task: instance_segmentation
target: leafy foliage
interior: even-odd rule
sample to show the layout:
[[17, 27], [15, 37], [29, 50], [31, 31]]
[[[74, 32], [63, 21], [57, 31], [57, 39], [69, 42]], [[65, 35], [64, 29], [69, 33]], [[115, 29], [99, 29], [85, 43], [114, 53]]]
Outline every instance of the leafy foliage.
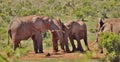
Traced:
[[100, 45], [106, 48], [107, 50], [107, 52], [105, 60], [108, 62], [110, 61], [111, 62], [119, 62], [120, 60], [120, 36], [118, 35], [113, 34], [111, 33], [112, 34], [108, 33], [102, 33], [100, 37], [101, 37], [100, 40], [101, 40]]
[[0, 54], [0, 62], [9, 62], [6, 58], [6, 57]]
[[[71, 20], [76, 18], [79, 19], [85, 20], [89, 17], [97, 17], [95, 18], [102, 17], [120, 17], [119, 9], [120, 7], [119, 7], [120, 5], [119, 0], [109, 0], [111, 1], [103, 0], [97, 0], [99, 1], [93, 0], [65, 0], [64, 2], [61, 0], [45, 0], [47, 1], [41, 0], [35, 0], [37, 1], [31, 0], [0, 0], [0, 26], [0, 30], [2, 35], [0, 35], [1, 38], [0, 39], [5, 39], [7, 36], [5, 35], [6, 31], [6, 29], [2, 29], [5, 27], [6, 28], [11, 19], [15, 16], [19, 16], [34, 15], [34, 14], [39, 15], [43, 15], [53, 17], [58, 17], [62, 19], [63, 21], [66, 20]], [[5, 31], [3, 34], [2, 31]], [[6, 37], [2, 37], [5, 36], [6, 36]]]

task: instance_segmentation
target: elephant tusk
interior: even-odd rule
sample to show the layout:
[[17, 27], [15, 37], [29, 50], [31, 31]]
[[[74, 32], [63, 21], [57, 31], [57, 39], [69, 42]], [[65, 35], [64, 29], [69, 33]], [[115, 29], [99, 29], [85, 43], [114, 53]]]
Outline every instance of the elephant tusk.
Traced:
[[61, 31], [64, 33], [65, 33], [65, 31]]
[[56, 30], [51, 30], [51, 32], [54, 32]]

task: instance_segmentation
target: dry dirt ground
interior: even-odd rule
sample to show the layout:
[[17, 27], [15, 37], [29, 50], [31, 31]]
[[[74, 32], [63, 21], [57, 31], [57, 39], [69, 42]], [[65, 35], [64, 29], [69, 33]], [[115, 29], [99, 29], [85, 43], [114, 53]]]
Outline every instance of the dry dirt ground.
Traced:
[[[83, 58], [83, 57], [86, 57], [87, 54], [90, 56], [90, 59], [101, 59], [101, 58], [104, 58], [105, 56], [105, 55], [98, 52], [98, 48], [95, 48], [96, 47], [90, 46], [91, 51], [88, 51], [84, 53], [81, 53], [78, 51], [78, 52], [73, 52], [73, 53], [61, 53], [61, 52], [58, 52], [55, 54], [52, 53], [52, 50], [44, 50], [44, 53], [41, 53], [41, 54], [35, 54], [34, 51], [31, 51], [24, 56], [23, 56], [20, 58], [21, 60], [39, 60], [39, 59], [50, 59], [51, 58], [51, 59], [77, 59], [77, 58]], [[48, 54], [48, 53], [50, 53]], [[49, 55], [50, 54], [50, 55]], [[48, 56], [47, 56], [48, 55]]]
[[[45, 59], [51, 58], [55, 59], [53, 58], [62, 59], [73, 59], [82, 58], [86, 56], [86, 54], [84, 53], [77, 53], [79, 52], [75, 53], [77, 52], [73, 53], [66, 53], [62, 54], [64, 53], [60, 53], [54, 54], [50, 53], [50, 56], [45, 56], [49, 53], [36, 54], [32, 51], [29, 52], [29, 53], [19, 59], [26, 60], [32, 60]], [[104, 58], [104, 54], [93, 54], [92, 56], [91, 54], [91, 59], [99, 59]]]
[[[31, 61], [38, 60], [44, 59], [42, 60], [51, 59], [57, 59], [64, 60], [65, 59], [70, 60], [68, 59], [72, 60], [76, 60], [80, 59], [84, 58], [83, 59], [87, 57], [89, 57], [89, 59], [94, 59], [92, 60], [96, 59], [94, 60], [99, 59], [101, 59], [105, 57], [105, 54], [103, 54], [99, 53], [98, 49], [99, 50], [96, 46], [90, 46], [92, 44], [90, 43], [89, 42], [90, 45], [89, 45], [90, 51], [88, 51], [84, 53], [80, 53], [79, 51], [71, 53], [64, 53], [58, 52], [55, 54], [52, 53], [52, 50], [46, 49], [48, 50], [44, 50], [44, 53], [39, 54], [35, 54], [34, 51], [30, 51], [26, 54], [23, 56], [17, 59], [24, 61], [29, 61], [27, 60]], [[0, 54], [6, 54], [4, 52], [0, 52]], [[51, 55], [47, 56], [45, 55], [48, 55], [48, 53]], [[9, 57], [8, 60], [11, 60]], [[104, 49], [104, 51], [105, 51], [105, 50]]]

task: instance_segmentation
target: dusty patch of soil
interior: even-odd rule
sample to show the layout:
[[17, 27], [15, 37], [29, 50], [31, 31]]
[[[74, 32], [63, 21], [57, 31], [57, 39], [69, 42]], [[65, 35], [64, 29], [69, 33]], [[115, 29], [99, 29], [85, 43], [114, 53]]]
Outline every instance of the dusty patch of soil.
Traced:
[[[58, 52], [59, 53], [55, 54], [50, 53], [50, 56], [46, 56], [46, 54], [49, 54], [47, 52], [39, 54], [35, 54], [34, 51], [31, 51], [24, 56], [19, 59], [26, 60], [31, 60], [44, 59], [51, 59], [49, 58], [53, 59], [57, 58], [58, 59], [73, 59], [82, 58], [86, 56], [86, 54], [84, 53], [75, 52], [73, 53], [65, 53], [63, 54], [62, 52], [62, 54]], [[99, 59], [104, 58], [104, 54], [93, 54], [92, 56], [91, 54], [91, 59]], [[92, 53], [87, 53], [90, 54]]]
[[[73, 53], [62, 53], [58, 52], [55, 54], [53, 54], [51, 50], [47, 51], [49, 50], [45, 50], [44, 53], [39, 54], [35, 54], [34, 51], [31, 51], [24, 56], [19, 59], [26, 60], [31, 60], [44, 59], [51, 59], [49, 58], [53, 59], [57, 58], [58, 59], [73, 59], [82, 58], [86, 56], [86, 53], [75, 52]], [[98, 48], [97, 49], [95, 45], [95, 47], [91, 46], [90, 47], [91, 51], [88, 51], [87, 54], [89, 54], [91, 57], [91, 59], [100, 59], [105, 57], [104, 54], [102, 54], [98, 52], [95, 52], [99, 49]], [[91, 44], [90, 42], [89, 44]], [[50, 55], [49, 56], [49, 54], [50, 54]], [[47, 57], [47, 55], [48, 55], [48, 56]]]

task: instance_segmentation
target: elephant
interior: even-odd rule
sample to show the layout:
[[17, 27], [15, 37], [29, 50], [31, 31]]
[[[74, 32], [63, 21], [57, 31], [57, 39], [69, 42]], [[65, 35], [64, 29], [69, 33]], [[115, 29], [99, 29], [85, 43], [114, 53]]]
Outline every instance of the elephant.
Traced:
[[[64, 28], [65, 34], [66, 35], [64, 36], [69, 37], [71, 45], [72, 45], [72, 52], [79, 50], [80, 52], [84, 52], [84, 51], [80, 42], [81, 39], [84, 39], [85, 44], [88, 50], [89, 50], [89, 49], [87, 41], [87, 27], [85, 23], [82, 21], [78, 20], [76, 21], [72, 21], [65, 24], [66, 28], [65, 30]], [[74, 40], [78, 41], [77, 42], [77, 49], [74, 43]], [[66, 37], [66, 39], [67, 39], [67, 38]]]
[[[92, 44], [94, 44], [100, 41], [99, 39], [101, 38], [99, 37], [101, 32], [112, 32], [114, 34], [119, 34], [120, 32], [120, 18], [114, 18], [104, 19], [104, 20], [100, 18], [97, 23], [96, 30], [96, 39], [94, 43]], [[101, 53], [103, 53], [103, 49], [102, 47]]]
[[42, 38], [42, 33], [46, 31], [47, 30], [51, 30], [52, 32], [52, 29], [50, 25], [50, 20], [52, 20], [48, 17], [35, 15], [31, 15], [27, 16], [17, 16], [12, 19], [9, 24], [8, 29], [8, 34], [13, 42], [13, 48], [15, 51], [18, 46], [19, 48], [19, 44], [21, 40], [27, 40], [28, 38], [32, 38], [33, 42], [34, 48], [35, 53], [43, 53]]
[[[58, 41], [59, 39], [61, 50], [61, 52], [68, 52], [69, 54], [70, 51], [68, 45], [68, 41], [65, 40], [65, 34], [63, 29], [64, 25], [61, 21], [60, 19], [54, 19], [56, 18], [52, 19], [50, 25], [51, 23], [51, 27], [56, 31], [52, 32], [50, 29], [50, 34], [52, 38], [53, 50], [54, 54], [56, 52], [58, 52]], [[64, 47], [65, 47], [65, 48], [64, 49]]]

